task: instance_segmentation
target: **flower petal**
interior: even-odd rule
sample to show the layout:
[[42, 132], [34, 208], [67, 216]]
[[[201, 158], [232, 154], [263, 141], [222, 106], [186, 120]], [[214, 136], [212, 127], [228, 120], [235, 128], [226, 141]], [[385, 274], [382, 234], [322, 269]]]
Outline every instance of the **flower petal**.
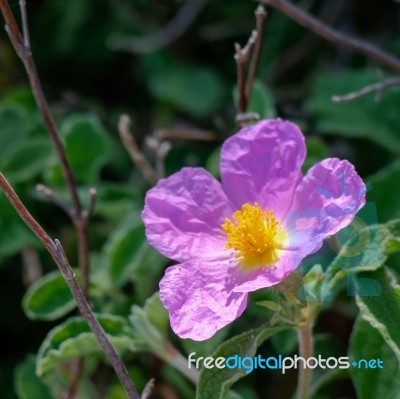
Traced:
[[223, 191], [220, 183], [211, 176], [208, 172], [201, 168], [183, 168], [182, 170], [165, 179], [160, 180], [155, 187], [148, 191], [142, 216], [146, 229], [146, 235], [150, 244], [165, 256], [181, 262], [191, 259], [213, 257], [224, 251], [224, 241], [221, 237], [223, 233], [221, 227], [225, 218], [232, 214], [227, 197]]
[[230, 266], [228, 262], [215, 262], [193, 261], [168, 268], [160, 284], [160, 299], [169, 312], [171, 326], [174, 332], [182, 338], [189, 338], [200, 341], [210, 338], [219, 330], [240, 316], [246, 307], [247, 299], [247, 294], [231, 292], [235, 281], [229, 276]]
[[305, 158], [305, 147], [303, 134], [295, 124], [278, 119], [261, 121], [252, 126], [241, 129], [237, 134], [226, 140], [222, 147], [221, 154], [221, 176], [224, 189], [228, 196], [239, 209], [245, 203], [257, 203], [263, 208], [267, 207], [274, 210], [277, 217], [282, 219], [291, 206], [295, 189], [301, 179], [301, 172], [300, 168]]
[[295, 270], [305, 256], [301, 251], [282, 251], [282, 254], [278, 262], [274, 265], [257, 268], [251, 271], [243, 270], [239, 267], [236, 270], [236, 275], [235, 279], [237, 283], [233, 290], [235, 292], [251, 292], [263, 288], [270, 287], [281, 282], [283, 280], [291, 273]]
[[366, 187], [352, 165], [348, 161], [335, 158], [328, 158], [314, 165], [309, 171], [295, 193], [295, 200], [292, 208], [288, 214], [285, 222], [289, 231], [290, 247], [298, 247], [306, 255], [314, 252], [321, 247], [322, 240], [350, 224], [358, 210], [365, 204], [365, 197]]

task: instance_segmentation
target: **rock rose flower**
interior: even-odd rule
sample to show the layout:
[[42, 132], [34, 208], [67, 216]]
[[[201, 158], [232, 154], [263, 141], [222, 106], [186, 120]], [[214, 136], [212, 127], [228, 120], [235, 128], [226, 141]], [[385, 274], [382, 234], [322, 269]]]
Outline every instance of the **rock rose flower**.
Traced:
[[297, 268], [304, 257], [317, 251], [322, 245], [324, 239], [348, 225], [365, 202], [365, 185], [349, 161], [329, 158], [318, 163], [303, 177], [301, 171], [306, 152], [303, 135], [295, 124], [278, 119], [263, 121], [242, 129], [224, 142], [221, 151], [220, 171], [222, 184], [202, 168], [186, 168], [161, 181], [147, 193], [143, 215], [147, 238], [150, 244], [165, 256], [180, 263], [168, 268], [160, 283], [160, 299], [169, 312], [171, 327], [179, 337], [200, 340], [208, 339], [217, 331], [240, 316], [245, 308], [249, 292], [277, 284]]

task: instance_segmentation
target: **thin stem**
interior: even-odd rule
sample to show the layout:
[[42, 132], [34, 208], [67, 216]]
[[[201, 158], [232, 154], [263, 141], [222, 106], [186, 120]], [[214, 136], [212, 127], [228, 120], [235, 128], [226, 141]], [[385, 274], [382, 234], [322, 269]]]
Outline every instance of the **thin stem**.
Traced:
[[[309, 323], [302, 327], [297, 330], [298, 334], [299, 344], [299, 355], [305, 359], [312, 357], [313, 353], [313, 344], [312, 323]], [[298, 383], [297, 388], [296, 399], [309, 399], [309, 390], [312, 378], [312, 369], [305, 366], [304, 368], [300, 368], [299, 371]]]
[[25, 48], [30, 49], [30, 38], [28, 25], [27, 16], [26, 1], [24, 0], [20, 0], [20, 5], [22, 24], [24, 46]]
[[285, 0], [260, 0], [264, 4], [269, 5], [277, 9], [287, 16], [314, 33], [333, 43], [346, 48], [363, 55], [379, 64], [384, 66], [400, 74], [400, 60], [397, 58], [383, 51], [372, 44], [363, 40], [356, 38], [340, 32], [327, 25], [298, 7]]
[[237, 107], [238, 113], [244, 113], [246, 110], [246, 93], [245, 89], [246, 75], [246, 61], [243, 56], [241, 48], [239, 44], [235, 42], [235, 56], [234, 56], [236, 63], [237, 67], [237, 75], [238, 97], [238, 103]]
[[250, 101], [252, 89], [258, 66], [262, 48], [263, 40], [264, 25], [267, 14], [264, 7], [260, 5], [256, 8], [255, 14], [257, 22], [257, 36], [254, 49], [253, 56], [252, 54], [246, 85], [246, 97], [248, 103]]
[[332, 101], [336, 103], [347, 102], [352, 101], [361, 97], [363, 97], [371, 93], [375, 93], [380, 94], [386, 90], [390, 88], [395, 87], [400, 85], [400, 77], [394, 77], [366, 86], [358, 91], [352, 92], [342, 96], [336, 95], [332, 96]]
[[22, 37], [17, 24], [9, 6], [7, 0], [0, 0], [0, 8], [3, 14], [5, 20], [8, 27], [8, 31], [13, 38], [19, 43], [22, 43], [23, 41]]
[[141, 152], [138, 147], [134, 138], [130, 131], [131, 125], [131, 121], [128, 115], [121, 115], [118, 127], [121, 139], [125, 147], [133, 162], [137, 167], [148, 182], [152, 184], [156, 184], [159, 179], [156, 172], [146, 158]]
[[25, 207], [7, 180], [1, 172], [0, 174], [0, 188], [4, 193], [11, 204], [26, 224], [36, 235], [46, 248], [54, 260], [65, 279], [75, 300], [82, 315], [87, 320], [88, 324], [111, 363], [127, 394], [129, 399], [138, 399], [140, 398], [135, 388], [121, 359], [112, 344], [108, 339], [104, 330], [95, 317], [76, 279], [73, 271], [67, 259], [63, 248], [61, 244], [57, 239], [53, 241], [45, 231], [33, 217]]

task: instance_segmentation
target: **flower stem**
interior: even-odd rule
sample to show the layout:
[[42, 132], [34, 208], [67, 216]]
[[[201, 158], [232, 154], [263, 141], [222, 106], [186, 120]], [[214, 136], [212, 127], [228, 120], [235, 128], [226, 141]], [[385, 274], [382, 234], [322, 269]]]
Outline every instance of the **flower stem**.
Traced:
[[[299, 342], [299, 352], [300, 356], [307, 360], [307, 359], [313, 355], [313, 344], [312, 323], [309, 323], [302, 327], [297, 330], [298, 334]], [[312, 377], [312, 369], [307, 367], [299, 368], [299, 372], [298, 383], [297, 388], [296, 399], [309, 399], [309, 390]]]

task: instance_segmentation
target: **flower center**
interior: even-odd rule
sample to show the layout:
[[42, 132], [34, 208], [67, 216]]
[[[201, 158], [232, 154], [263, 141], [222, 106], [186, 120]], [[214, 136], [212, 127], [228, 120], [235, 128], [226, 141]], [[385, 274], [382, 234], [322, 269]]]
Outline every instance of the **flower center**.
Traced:
[[257, 266], [271, 266], [279, 260], [279, 250], [282, 250], [288, 238], [287, 232], [281, 227], [272, 210], [266, 209], [263, 211], [256, 202], [253, 206], [247, 203], [242, 206], [241, 210], [236, 211], [232, 216], [232, 222], [229, 218], [225, 218], [225, 223], [221, 226], [226, 235], [227, 240], [225, 245], [225, 249], [232, 249], [236, 252], [236, 256], [244, 268], [251, 269]]

